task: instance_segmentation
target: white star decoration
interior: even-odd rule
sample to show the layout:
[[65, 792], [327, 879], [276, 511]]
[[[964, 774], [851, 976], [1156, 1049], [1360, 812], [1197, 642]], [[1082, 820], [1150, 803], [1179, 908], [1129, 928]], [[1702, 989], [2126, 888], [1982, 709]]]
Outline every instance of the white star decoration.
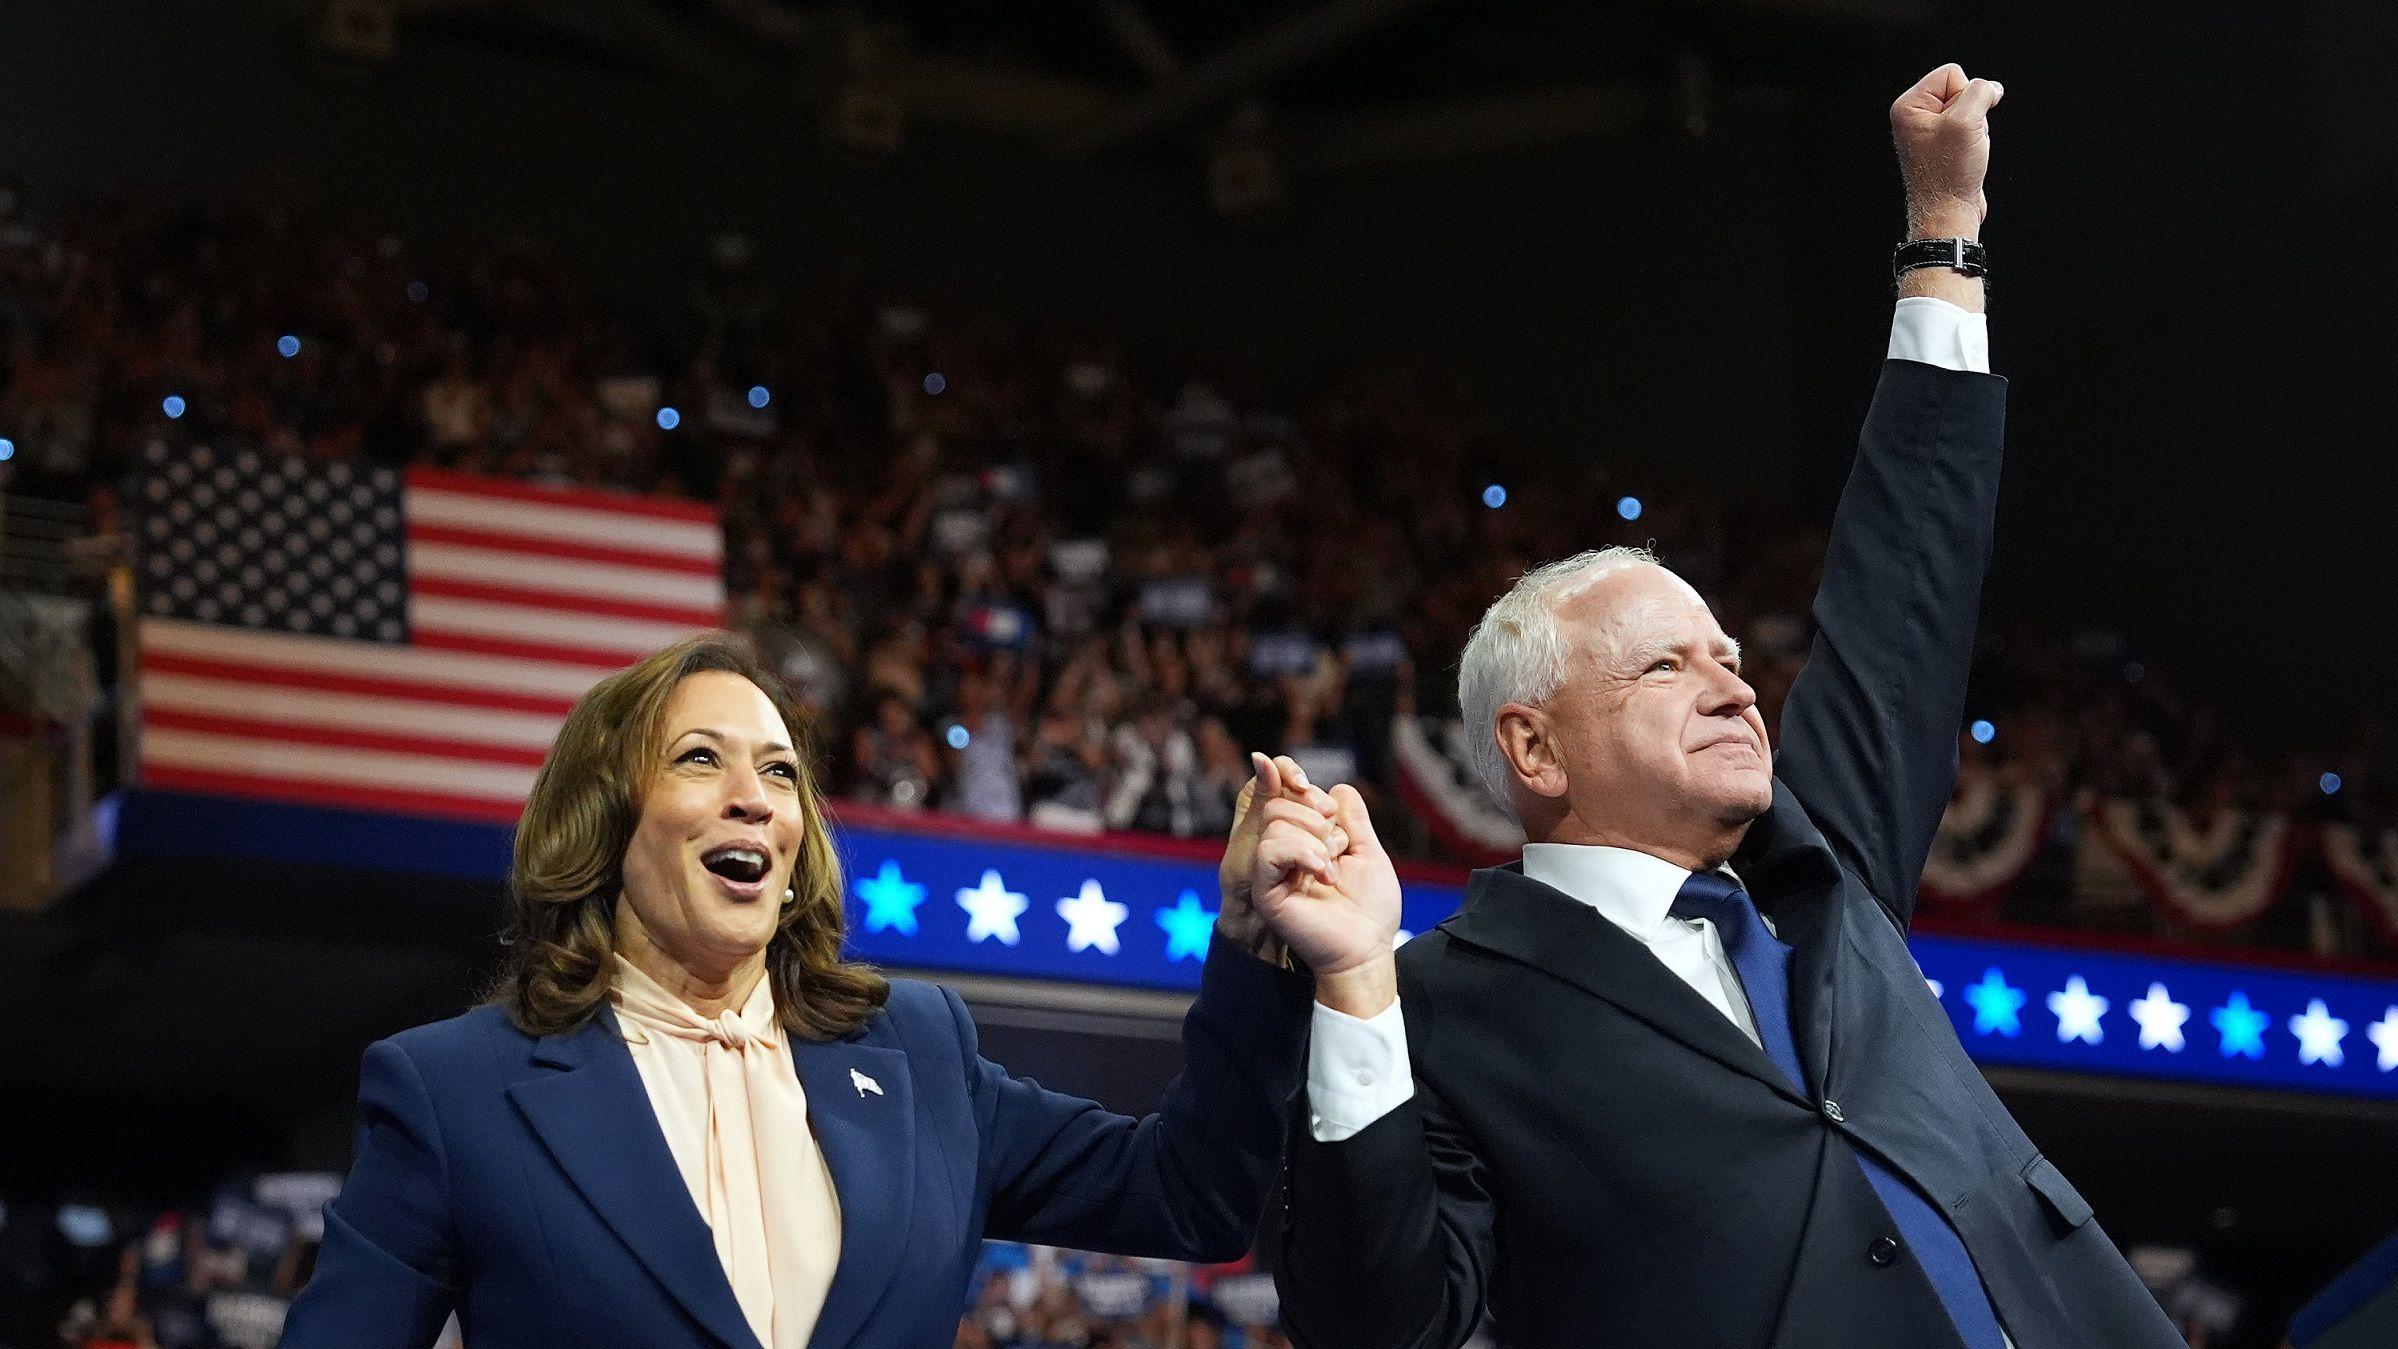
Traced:
[[2145, 996], [2129, 1004], [2128, 1010], [2140, 1027], [2140, 1049], [2163, 1048], [2171, 1052], [2181, 1052], [2185, 1045], [2183, 1027], [2191, 1013], [2188, 1005], [2173, 1001], [2162, 984], [2152, 982]]
[[2104, 1040], [2100, 1020], [2110, 1006], [2109, 1000], [2091, 993], [2081, 975], [2070, 976], [2064, 990], [2047, 995], [2047, 1005], [2058, 1021], [2057, 1035], [2060, 1042], [2079, 1040], [2095, 1045]]
[[2299, 1056], [2301, 1063], [2319, 1063], [2329, 1067], [2338, 1067], [2345, 1061], [2341, 1043], [2348, 1029], [2348, 1022], [2331, 1016], [2324, 1001], [2312, 998], [2303, 1014], [2289, 1018], [2288, 1027], [2299, 1040]]
[[996, 938], [1006, 945], [1014, 946], [1021, 940], [1017, 919], [1030, 905], [1026, 894], [1008, 891], [996, 869], [986, 869], [977, 887], [956, 891], [957, 904], [969, 914], [968, 941], [979, 942], [987, 938]]
[[1127, 906], [1105, 898], [1100, 883], [1095, 879], [1086, 879], [1076, 897], [1058, 900], [1055, 910], [1071, 924], [1067, 940], [1070, 951], [1080, 951], [1095, 948], [1108, 955], [1117, 953], [1119, 946], [1116, 929], [1129, 913]]
[[2377, 1048], [2377, 1070], [2385, 1072], [2398, 1069], [2398, 1004], [2386, 1008], [2384, 1017], [2368, 1026], [2366, 1033]]

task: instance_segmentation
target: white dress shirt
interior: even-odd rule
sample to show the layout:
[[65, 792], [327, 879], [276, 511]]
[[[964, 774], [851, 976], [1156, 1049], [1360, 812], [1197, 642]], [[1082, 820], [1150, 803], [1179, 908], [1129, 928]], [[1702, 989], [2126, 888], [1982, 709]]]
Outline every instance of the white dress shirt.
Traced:
[[[1689, 872], [1661, 859], [1621, 848], [1529, 843], [1522, 859], [1525, 874], [1588, 904], [1643, 945], [1756, 1043], [1759, 1039], [1744, 992], [1711, 922], [1673, 919], [1667, 913]], [[1412, 1097], [1413, 1085], [1400, 1005], [1397, 1001], [1373, 1018], [1354, 1018], [1318, 1003], [1314, 1006], [1308, 1082], [1311, 1132], [1318, 1141], [1337, 1142], [1354, 1135]], [[1987, 317], [1935, 297], [1907, 297], [1896, 304], [1888, 357], [1965, 371], [1989, 374]]]

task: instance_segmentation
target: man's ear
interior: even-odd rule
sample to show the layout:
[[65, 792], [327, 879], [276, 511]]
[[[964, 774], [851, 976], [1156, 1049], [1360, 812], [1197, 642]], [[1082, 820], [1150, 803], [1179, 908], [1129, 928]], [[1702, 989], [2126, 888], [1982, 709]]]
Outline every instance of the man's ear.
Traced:
[[1519, 702], [1509, 702], [1501, 707], [1494, 717], [1494, 731], [1502, 754], [1518, 785], [1537, 796], [1555, 799], [1566, 795], [1568, 779], [1553, 735], [1553, 726], [1544, 709]]

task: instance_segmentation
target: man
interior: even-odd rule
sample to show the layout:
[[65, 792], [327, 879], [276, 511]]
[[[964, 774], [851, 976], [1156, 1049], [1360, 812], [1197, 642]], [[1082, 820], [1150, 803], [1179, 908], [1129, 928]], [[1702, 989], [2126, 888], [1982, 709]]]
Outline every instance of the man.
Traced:
[[1987, 374], [1981, 280], [1959, 242], [1977, 239], [1996, 85], [1950, 65], [1928, 75], [1891, 108], [1913, 239], [1947, 241], [1899, 256], [1937, 264], [1904, 271], [1892, 345], [1825, 559], [1812, 658], [1788, 698], [1776, 760], [1732, 642], [1693, 590], [1635, 549], [1589, 553], [1531, 572], [1487, 613], [1461, 661], [1461, 699], [1491, 779], [1531, 839], [1520, 864], [1475, 873], [1462, 911], [1391, 958], [1372, 943], [1396, 930], [1398, 883], [1351, 793], [1322, 815], [1315, 847], [1247, 857], [1258, 910], [1317, 972], [1320, 1038], [1288, 1169], [1280, 1281], [1288, 1325], [1311, 1349], [1457, 1346], [1488, 1312], [1509, 1346], [2148, 1346], [2180, 1342], [2070, 1184], [2027, 1140], [1963, 1052], [1904, 944], [1917, 878], [1956, 771], [1954, 745], [1996, 498], [2005, 384]]

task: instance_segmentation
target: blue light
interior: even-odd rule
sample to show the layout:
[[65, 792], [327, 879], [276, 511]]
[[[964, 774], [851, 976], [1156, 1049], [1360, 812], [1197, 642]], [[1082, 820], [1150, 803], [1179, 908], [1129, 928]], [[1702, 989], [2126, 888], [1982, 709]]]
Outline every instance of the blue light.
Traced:
[[1495, 510], [1504, 506], [1508, 498], [1508, 494], [1504, 486], [1496, 483], [1486, 486], [1481, 495], [1481, 501], [1487, 507]]
[[1616, 511], [1621, 519], [1628, 522], [1638, 520], [1643, 512], [1643, 503], [1636, 497], [1627, 495], [1619, 499], [1616, 505]]
[[294, 358], [299, 354], [302, 344], [300, 339], [296, 335], [286, 334], [278, 339], [276, 348], [280, 355], [286, 358]]
[[2225, 1005], [2210, 1012], [2210, 1019], [2221, 1035], [2220, 1052], [2225, 1058], [2238, 1055], [2261, 1060], [2265, 1053], [2263, 1034], [2269, 1022], [2268, 1015], [2252, 1006], [2245, 992], [2232, 991]]
[[1963, 996], [1974, 1012], [1974, 1028], [1977, 1034], [1997, 1034], [2012, 1037], [2020, 1033], [2020, 1012], [2028, 998], [2027, 991], [2008, 985], [1996, 966], [1986, 969], [1980, 982], [1964, 987]]
[[1166, 959], [1171, 962], [1187, 958], [1205, 961], [1218, 913], [1202, 906], [1195, 889], [1184, 889], [1173, 907], [1158, 909], [1154, 916], [1156, 923], [1167, 934]]
[[680, 417], [678, 410], [671, 406], [660, 407], [656, 415], [656, 423], [660, 429], [669, 431], [673, 430], [679, 425]]
[[1989, 744], [1995, 739], [1995, 725], [1987, 719], [1977, 719], [1970, 724], [1969, 733], [1974, 741], [1979, 744]]
[[962, 724], [952, 724], [945, 733], [945, 740], [952, 749], [961, 750], [967, 748], [972, 741], [968, 728]]
[[0, 462], [5, 462], [13, 458], [15, 451], [13, 440], [0, 436]]
[[755, 385], [750, 388], [747, 394], [748, 405], [754, 409], [765, 409], [771, 401], [771, 394], [767, 387], [762, 385]]
[[858, 880], [852, 885], [856, 895], [868, 905], [864, 920], [867, 932], [893, 930], [912, 937], [918, 930], [916, 908], [924, 902], [927, 886], [906, 881], [896, 860], [885, 859], [876, 875]]
[[412, 280], [407, 285], [405, 294], [411, 302], [421, 304], [426, 302], [429, 298], [429, 288], [426, 283], [420, 280]]
[[926, 375], [923, 381], [924, 391], [929, 395], [940, 395], [948, 387], [944, 376], [938, 372], [931, 372]]
[[168, 395], [162, 402], [162, 410], [165, 416], [170, 419], [178, 419], [183, 416], [187, 408], [186, 400], [178, 395]]
[[2341, 790], [2343, 782], [2340, 776], [2335, 772], [2326, 772], [2320, 776], [2319, 786], [2322, 793], [2327, 796], [2336, 794]]

